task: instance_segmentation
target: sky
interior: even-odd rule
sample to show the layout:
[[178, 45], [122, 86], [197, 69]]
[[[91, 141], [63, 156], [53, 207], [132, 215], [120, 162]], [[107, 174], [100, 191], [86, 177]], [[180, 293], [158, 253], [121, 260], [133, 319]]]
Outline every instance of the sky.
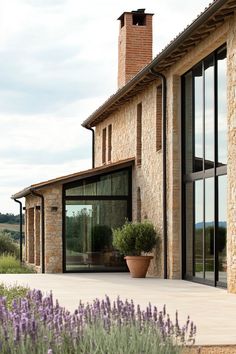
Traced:
[[19, 205], [10, 199], [11, 195], [34, 183], [86, 169], [91, 167], [91, 132], [81, 127], [81, 123], [112, 94], [117, 90], [117, 69], [119, 21], [116, 19], [125, 11], [130, 11], [146, 7], [146, 12], [153, 13], [153, 55], [157, 54], [180, 32], [200, 14], [209, 3], [209, 0], [129, 0], [112, 1], [108, 0], [93, 1], [65, 0], [0, 0], [0, 7], [0, 167], [0, 212], [18, 214]]

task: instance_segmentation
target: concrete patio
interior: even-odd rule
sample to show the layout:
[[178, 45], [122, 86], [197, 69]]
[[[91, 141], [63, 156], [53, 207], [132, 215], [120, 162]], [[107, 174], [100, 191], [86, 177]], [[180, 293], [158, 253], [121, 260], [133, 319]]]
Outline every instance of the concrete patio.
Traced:
[[136, 279], [132, 279], [128, 273], [97, 273], [91, 274], [0, 274], [0, 282], [7, 284], [16, 284], [27, 285], [31, 288], [41, 289], [45, 294], [52, 290], [55, 298], [59, 300], [60, 304], [71, 310], [75, 309], [80, 299], [85, 302], [93, 300], [97, 297], [102, 298], [105, 294], [109, 295], [111, 299], [115, 299], [118, 295], [123, 299], [133, 299], [135, 303], [145, 307], [149, 302], [156, 305], [160, 308], [166, 303], [168, 313], [174, 318], [175, 311], [178, 310], [180, 322], [183, 323], [189, 314], [197, 326], [197, 336], [196, 344], [201, 345], [236, 345], [236, 295], [228, 294], [226, 290], [220, 289], [198, 284], [180, 280], [165, 280], [156, 278]]

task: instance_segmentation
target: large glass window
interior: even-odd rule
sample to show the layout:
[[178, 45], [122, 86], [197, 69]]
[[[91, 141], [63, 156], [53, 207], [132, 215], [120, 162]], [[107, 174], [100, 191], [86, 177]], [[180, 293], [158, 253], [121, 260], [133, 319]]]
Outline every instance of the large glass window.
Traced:
[[195, 214], [194, 233], [194, 249], [195, 253], [194, 262], [194, 272], [197, 277], [202, 278], [204, 277], [204, 257], [203, 253], [204, 249], [203, 247], [204, 233], [203, 234], [204, 229], [204, 225], [203, 204], [203, 181], [201, 180], [195, 182], [194, 205]]
[[[193, 134], [193, 139], [192, 141], [194, 144], [191, 149], [193, 153], [194, 157], [194, 171], [201, 171], [203, 167], [202, 162], [203, 164], [203, 133], [202, 135], [203, 129], [203, 83], [202, 62], [193, 70], [194, 90], [194, 116], [190, 117], [195, 119], [192, 121], [194, 122], [193, 126], [194, 128], [192, 132]], [[190, 94], [192, 94], [191, 92], [190, 90]]]
[[214, 208], [214, 178], [206, 178], [205, 181], [205, 223], [204, 227], [205, 239], [205, 246], [204, 244], [205, 252], [205, 278], [214, 281], [214, 236], [215, 228], [214, 230], [215, 225]]
[[65, 212], [64, 245], [65, 249], [64, 254], [66, 271], [120, 271], [127, 270], [123, 257], [112, 245], [112, 229], [123, 225], [126, 219], [131, 219], [131, 206], [130, 169], [124, 169], [124, 170], [85, 179], [69, 185], [65, 189]]
[[214, 128], [215, 124], [214, 113], [215, 113], [214, 102], [214, 58], [211, 54], [211, 56], [207, 58], [204, 62], [204, 96], [205, 100], [204, 111], [205, 115], [204, 120], [205, 124], [204, 125], [204, 131], [205, 141], [204, 147], [205, 153], [205, 169], [209, 169], [214, 167]]
[[66, 196], [75, 196], [73, 195], [83, 196], [128, 196], [128, 179], [129, 171], [124, 170], [122, 171], [115, 172], [112, 174], [108, 174], [97, 177], [82, 180], [76, 183], [76, 185], [69, 188], [65, 191]]
[[220, 200], [219, 207], [219, 215], [218, 219], [219, 219], [218, 225], [217, 240], [216, 240], [218, 247], [218, 261], [219, 277], [219, 281], [222, 283], [226, 283], [227, 279], [227, 273], [226, 275], [227, 270], [226, 247], [227, 225], [227, 220], [226, 216], [227, 208], [227, 177], [225, 174], [224, 176], [220, 176], [218, 179], [218, 184], [219, 202]]
[[227, 105], [226, 96], [226, 47], [221, 47], [198, 64], [182, 77], [184, 101], [183, 109], [184, 117], [184, 137], [183, 141], [184, 151], [184, 167], [183, 171], [184, 189], [184, 197], [185, 233], [184, 237], [185, 257], [185, 276], [215, 285], [226, 284], [226, 271], [227, 267], [226, 256], [226, 204], [227, 166], [227, 114], [226, 109]]
[[220, 166], [227, 164], [227, 103], [227, 99], [226, 94], [227, 96], [226, 79], [226, 49], [224, 48], [217, 53], [217, 66], [218, 72], [217, 89], [218, 97], [217, 101], [218, 121], [218, 148], [217, 152], [218, 158], [217, 165]]

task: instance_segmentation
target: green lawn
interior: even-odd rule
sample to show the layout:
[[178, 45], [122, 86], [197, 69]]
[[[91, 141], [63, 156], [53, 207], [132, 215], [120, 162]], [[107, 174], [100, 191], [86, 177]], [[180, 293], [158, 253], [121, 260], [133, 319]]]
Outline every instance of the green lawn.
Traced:
[[27, 266], [23, 265], [21, 265], [20, 261], [15, 256], [6, 254], [2, 254], [1, 256], [0, 254], [0, 273], [3, 274], [12, 274], [31, 273], [35, 273], [35, 271], [31, 268]]

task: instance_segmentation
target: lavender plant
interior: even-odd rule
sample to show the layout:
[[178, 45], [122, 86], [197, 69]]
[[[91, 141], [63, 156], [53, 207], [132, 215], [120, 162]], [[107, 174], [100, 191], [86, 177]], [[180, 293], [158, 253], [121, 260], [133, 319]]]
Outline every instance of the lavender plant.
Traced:
[[70, 354], [75, 353], [98, 354], [102, 353], [107, 354], [113, 353], [120, 354], [146, 353], [151, 354], [157, 353], [164, 354], [180, 353], [184, 345], [194, 343], [196, 328], [189, 318], [182, 328], [179, 324], [177, 312], [174, 324], [170, 319], [165, 307], [161, 311], [149, 304], [145, 310], [141, 310], [140, 306], [135, 307], [133, 301], [123, 301], [118, 297], [116, 301], [111, 302], [107, 295], [103, 300], [96, 299], [90, 304], [84, 304], [80, 302], [78, 308], [72, 313], [59, 305], [58, 300], [54, 303], [52, 294], [44, 297], [39, 290], [28, 291], [26, 298], [15, 299], [12, 304], [12, 309], [7, 308], [6, 297], [0, 297], [0, 352], [23, 354], [28, 353], [41, 354]]

